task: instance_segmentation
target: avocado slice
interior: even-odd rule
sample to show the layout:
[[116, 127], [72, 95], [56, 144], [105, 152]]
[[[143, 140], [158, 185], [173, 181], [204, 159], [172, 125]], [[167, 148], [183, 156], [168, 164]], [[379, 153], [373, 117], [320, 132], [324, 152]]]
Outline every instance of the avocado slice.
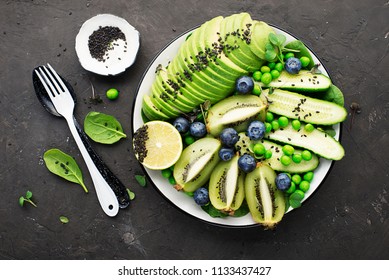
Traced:
[[145, 95], [143, 96], [142, 105], [142, 110], [147, 119], [152, 120], [166, 120], [170, 118], [165, 114], [153, 104], [151, 100], [149, 95]]
[[251, 27], [253, 22], [250, 15], [247, 13], [240, 13], [225, 18], [221, 24], [221, 30], [220, 35], [223, 41], [224, 45], [224, 51], [228, 57], [237, 65], [244, 69], [246, 69], [250, 72], [256, 71], [263, 65], [265, 61], [258, 58], [251, 50], [249, 45], [251, 41]]
[[269, 25], [262, 21], [254, 21], [252, 28], [252, 33], [250, 47], [251, 51], [260, 59], [265, 60], [265, 54], [266, 50], [265, 47], [268, 42], [269, 42], [268, 38], [270, 33], [275, 33], [275, 32], [272, 27], [269, 26]]

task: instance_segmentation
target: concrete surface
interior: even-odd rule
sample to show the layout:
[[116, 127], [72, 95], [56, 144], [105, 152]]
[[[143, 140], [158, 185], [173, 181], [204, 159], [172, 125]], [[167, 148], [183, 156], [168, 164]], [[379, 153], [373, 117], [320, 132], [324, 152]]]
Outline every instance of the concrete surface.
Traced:
[[[219, 1], [194, 0], [188, 1], [153, 1], [55, 0], [14, 1], [0, 0], [0, 7], [0, 201], [0, 259], [389, 259], [388, 186], [389, 124], [388, 120], [389, 98], [388, 54], [389, 32], [389, 4], [388, 0], [302, 1]], [[302, 208], [287, 215], [275, 231], [265, 231], [261, 228], [237, 229], [220, 228], [203, 223], [179, 211], [169, 203], [148, 183], [147, 187], [140, 187], [134, 180], [135, 174], [142, 174], [142, 169], [131, 152], [131, 110], [140, 78], [155, 54], [180, 33], [217, 15], [226, 15], [247, 10], [254, 18], [274, 24], [292, 32], [299, 37], [323, 59], [334, 81], [344, 92], [347, 110], [352, 102], [360, 103], [362, 113], [355, 116], [351, 130], [351, 116], [344, 122], [342, 139], [347, 155], [342, 161], [336, 163], [321, 188]], [[31, 77], [33, 67], [47, 62], [51, 63], [73, 86], [79, 98], [75, 116], [80, 122], [91, 109], [114, 115], [121, 121], [129, 138], [111, 146], [94, 144], [94, 147], [119, 178], [135, 192], [136, 198], [129, 209], [123, 211], [114, 219], [107, 218], [99, 207], [85, 166], [63, 119], [53, 117], [44, 111], [34, 94]], [[118, 77], [105, 78], [86, 72], [78, 62], [74, 48], [74, 39], [82, 23], [98, 13], [111, 13], [125, 18], [141, 32], [142, 44], [138, 59], [133, 67]], [[42, 159], [43, 153], [54, 146], [74, 156], [80, 165], [90, 192], [87, 196], [79, 186], [68, 183], [47, 171]], [[31, 190], [38, 207], [20, 207], [17, 199], [27, 191]], [[112, 103], [103, 94], [110, 87], [120, 88], [121, 97]], [[103, 104], [89, 104], [88, 99], [92, 95], [90, 82], [102, 97]], [[61, 215], [67, 216], [71, 222], [63, 224], [58, 220]]]

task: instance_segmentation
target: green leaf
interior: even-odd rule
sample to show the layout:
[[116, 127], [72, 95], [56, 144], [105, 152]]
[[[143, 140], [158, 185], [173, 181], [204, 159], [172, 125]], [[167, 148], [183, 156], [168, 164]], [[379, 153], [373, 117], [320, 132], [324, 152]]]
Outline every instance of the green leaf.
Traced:
[[269, 42], [265, 44], [265, 49], [267, 50], [274, 51], [275, 47], [274, 49], [274, 46], [270, 43]]
[[321, 126], [317, 128], [319, 130], [324, 132], [330, 136], [333, 137], [335, 137], [336, 133], [336, 132], [332, 126], [330, 125], [328, 126]]
[[21, 196], [18, 201], [20, 206], [23, 207], [24, 205], [25, 198], [22, 196]]
[[299, 208], [301, 206], [301, 202], [300, 200], [290, 199], [289, 198], [289, 203], [292, 208]]
[[276, 52], [271, 50], [267, 50], [265, 53], [265, 59], [268, 61], [274, 61], [276, 58], [277, 54]]
[[331, 85], [330, 87], [325, 93], [322, 97], [322, 99], [335, 103], [341, 106], [344, 106], [344, 97], [342, 92], [339, 88], [334, 85]]
[[247, 215], [249, 213], [249, 209], [247, 203], [244, 202], [240, 207], [240, 208], [235, 211], [233, 215], [235, 217], [241, 217]]
[[147, 186], [146, 185], [146, 179], [144, 175], [135, 175], [135, 178], [139, 184], [140, 185], [143, 187]]
[[284, 51], [293, 51], [291, 50], [299, 51], [295, 53], [295, 57], [299, 58], [303, 56], [305, 56], [309, 58], [310, 60], [310, 62], [308, 66], [307, 65], [308, 69], [312, 68], [314, 66], [314, 62], [309, 50], [308, 49], [302, 42], [298, 40], [294, 40], [285, 45], [284, 49], [286, 50]]
[[204, 211], [208, 213], [211, 217], [216, 218], [220, 217], [224, 217], [228, 216], [227, 214], [222, 212], [214, 207], [211, 203], [210, 203], [206, 205], [201, 207]]
[[274, 45], [278, 46], [279, 44], [279, 37], [274, 33], [270, 33], [269, 36], [269, 41]]
[[88, 191], [83, 181], [82, 173], [79, 167], [74, 159], [69, 155], [65, 153], [58, 149], [50, 149], [44, 153], [43, 159], [44, 159], [47, 168], [51, 172], [71, 182], [76, 183], [82, 186], [85, 192], [88, 193]]
[[135, 193], [134, 193], [129, 189], [127, 188], [126, 190], [129, 196], [130, 200], [133, 200], [135, 197]]
[[27, 191], [25, 197], [27, 199], [33, 198], [32, 197], [32, 192], [31, 191]]
[[91, 112], [84, 118], [84, 128], [85, 132], [93, 141], [104, 144], [112, 144], [118, 142], [122, 138], [126, 138], [127, 136], [123, 131], [122, 127], [118, 120], [113, 116], [97, 112]]
[[286, 36], [285, 36], [282, 34], [277, 34], [276, 37], [277, 35], [278, 45], [279, 47], [283, 46], [286, 41]]
[[65, 216], [60, 216], [59, 219], [63, 224], [67, 224], [69, 221], [69, 219]]

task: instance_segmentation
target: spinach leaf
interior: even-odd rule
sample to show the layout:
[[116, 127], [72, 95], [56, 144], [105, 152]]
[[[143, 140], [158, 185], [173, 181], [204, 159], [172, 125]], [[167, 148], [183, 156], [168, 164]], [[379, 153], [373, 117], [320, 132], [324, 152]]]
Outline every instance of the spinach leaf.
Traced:
[[85, 132], [93, 141], [104, 144], [112, 144], [118, 141], [122, 138], [126, 138], [127, 137], [123, 130], [121, 125], [117, 119], [113, 116], [97, 112], [91, 112], [85, 117], [84, 124], [84, 128]]
[[211, 203], [208, 204], [204, 206], [202, 206], [200, 207], [212, 217], [215, 218], [221, 217], [225, 217], [228, 216], [227, 214], [222, 212], [214, 207]]
[[326, 91], [322, 97], [323, 100], [326, 100], [337, 104], [341, 106], [344, 106], [344, 97], [342, 92], [339, 88], [334, 85], [331, 85], [329, 89]]
[[300, 41], [299, 40], [295, 40], [285, 45], [285, 48], [290, 49], [299, 50], [299, 52], [296, 52], [295, 55], [298, 58], [305, 56], [309, 58], [310, 60], [310, 62], [308, 66], [306, 67], [309, 69], [313, 67], [314, 66], [314, 62], [307, 47]]
[[83, 182], [83, 178], [82, 173], [79, 167], [74, 159], [69, 155], [65, 153], [58, 149], [50, 149], [44, 153], [43, 158], [47, 168], [53, 173], [71, 182], [76, 183], [82, 186], [85, 192], [88, 193], [88, 190]]
[[235, 211], [233, 216], [236, 217], [241, 217], [246, 215], [250, 212], [248, 206], [246, 202], [244, 201], [240, 207], [240, 208]]

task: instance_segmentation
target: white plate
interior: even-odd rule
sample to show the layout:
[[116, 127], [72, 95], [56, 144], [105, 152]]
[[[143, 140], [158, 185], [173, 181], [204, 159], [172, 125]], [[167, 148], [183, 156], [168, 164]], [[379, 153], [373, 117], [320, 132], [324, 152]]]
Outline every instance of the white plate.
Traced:
[[[161, 171], [156, 171], [145, 169], [146, 173], [154, 184], [161, 194], [173, 204], [186, 213], [205, 222], [217, 225], [231, 227], [245, 227], [257, 225], [249, 214], [243, 217], [236, 217], [214, 218], [210, 216], [197, 205], [192, 198], [174, 189], [172, 185], [161, 175]], [[147, 69], [139, 85], [133, 111], [133, 131], [135, 131], [144, 123], [141, 116], [142, 102], [143, 95], [150, 93], [150, 89], [155, 77], [156, 69], [158, 65], [167, 66], [169, 62], [174, 58], [180, 46], [185, 40], [188, 35], [196, 29], [192, 29], [179, 36], [162, 49], [156, 56]], [[329, 172], [332, 165], [332, 161], [324, 159], [320, 159], [319, 167], [315, 171], [315, 175], [310, 188], [306, 193], [304, 201], [312, 195], [323, 181]], [[287, 42], [298, 39], [292, 35], [276, 27], [272, 26], [277, 33], [284, 34], [287, 38]], [[310, 51], [315, 63], [320, 63], [319, 71], [328, 76], [328, 73], [321, 62], [314, 53]], [[334, 126], [336, 133], [335, 139], [339, 140], [340, 134], [340, 124]], [[291, 207], [288, 212], [293, 209]]]

